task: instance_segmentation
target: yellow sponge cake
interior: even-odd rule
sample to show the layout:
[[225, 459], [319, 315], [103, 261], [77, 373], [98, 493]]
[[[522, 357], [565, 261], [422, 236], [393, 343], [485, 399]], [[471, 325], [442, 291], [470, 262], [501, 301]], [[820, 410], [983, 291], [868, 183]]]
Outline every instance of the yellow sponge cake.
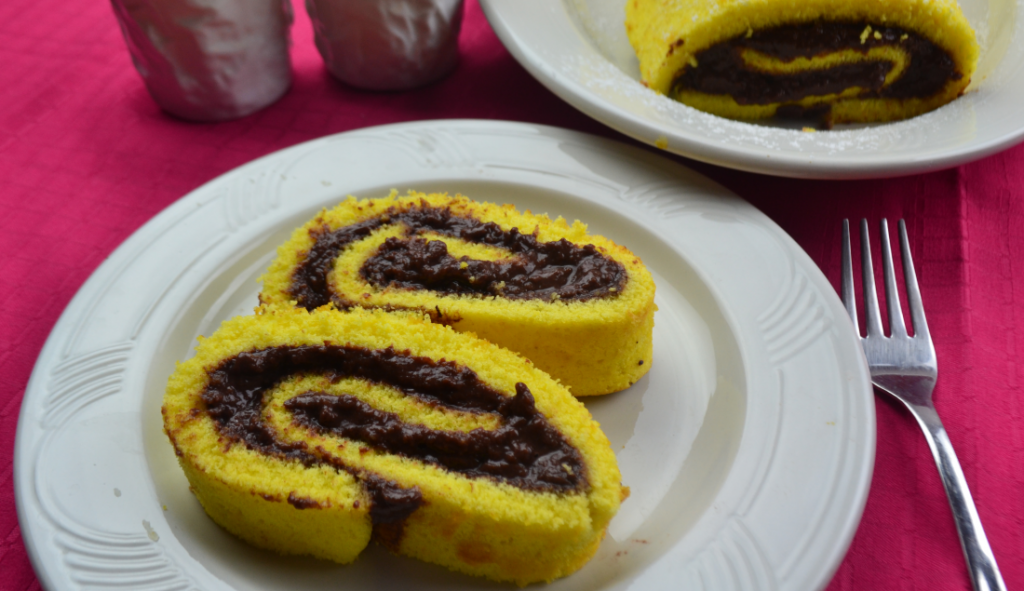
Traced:
[[495, 345], [415, 315], [356, 309], [345, 313], [327, 309], [281, 308], [226, 321], [216, 333], [200, 342], [196, 356], [178, 366], [168, 383], [163, 409], [164, 425], [193, 491], [214, 522], [253, 544], [283, 553], [311, 555], [344, 563], [352, 561], [372, 538], [394, 551], [470, 574], [521, 584], [552, 580], [576, 571], [594, 554], [623, 496], [619, 470], [607, 439], [578, 399], [528, 361]]
[[521, 354], [568, 387], [575, 396], [607, 394], [629, 387], [647, 372], [651, 364], [655, 287], [649, 273], [635, 254], [603, 237], [588, 234], [585, 224], [518, 212], [514, 207], [473, 202], [466, 197], [417, 193], [401, 197], [394, 192], [386, 198], [359, 200], [351, 198], [322, 213], [294, 232], [262, 279], [261, 303], [272, 306], [299, 306], [310, 310], [330, 303], [343, 310], [355, 307], [418, 311], [461, 332], [469, 332]]
[[639, 59], [642, 81], [652, 89], [694, 107], [724, 117], [749, 120], [773, 117], [821, 119], [827, 126], [832, 123], [889, 121], [918, 115], [952, 101], [965, 90], [975, 70], [979, 49], [974, 33], [955, 0], [627, 0], [625, 28]]

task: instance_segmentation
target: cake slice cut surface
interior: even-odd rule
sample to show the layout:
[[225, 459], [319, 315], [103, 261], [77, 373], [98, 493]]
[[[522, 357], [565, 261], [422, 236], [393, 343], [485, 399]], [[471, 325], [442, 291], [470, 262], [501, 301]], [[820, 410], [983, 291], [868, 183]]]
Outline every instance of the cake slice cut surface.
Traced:
[[164, 426], [195, 495], [215, 522], [254, 545], [289, 554], [307, 554], [344, 563], [354, 560], [372, 538], [391, 550], [466, 573], [519, 584], [552, 580], [576, 571], [594, 554], [623, 495], [619, 472], [607, 439], [585, 409], [567, 390], [520, 356], [482, 340], [413, 315], [356, 309], [350, 312], [282, 308], [231, 320], [199, 345], [195, 358], [180, 364], [169, 382], [163, 405]]
[[411, 193], [401, 198], [394, 192], [387, 198], [360, 200], [351, 198], [322, 213], [295, 231], [263, 277], [262, 303], [272, 306], [295, 306], [312, 309], [331, 303], [341, 310], [355, 307], [418, 311], [461, 332], [470, 332], [519, 353], [568, 387], [575, 396], [606, 394], [628, 388], [651, 368], [655, 285], [639, 257], [602, 236], [588, 234], [585, 224], [518, 212], [514, 207], [479, 203], [456, 195]]
[[979, 50], [973, 31], [954, 0], [628, 0], [626, 7], [626, 29], [640, 62], [642, 81], [652, 89], [703, 111], [729, 118], [751, 120], [775, 117], [815, 120], [823, 124], [890, 121], [915, 116], [946, 104], [964, 93], [976, 68]]

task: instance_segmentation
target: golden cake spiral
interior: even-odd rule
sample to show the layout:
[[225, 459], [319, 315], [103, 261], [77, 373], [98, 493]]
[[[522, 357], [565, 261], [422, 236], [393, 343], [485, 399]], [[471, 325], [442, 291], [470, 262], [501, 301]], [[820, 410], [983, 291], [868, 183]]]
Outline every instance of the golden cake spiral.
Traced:
[[230, 320], [198, 346], [196, 356], [179, 365], [169, 381], [162, 410], [165, 428], [194, 493], [214, 522], [255, 545], [288, 554], [307, 554], [344, 563], [352, 561], [373, 537], [391, 550], [469, 574], [522, 584], [559, 578], [579, 569], [594, 553], [623, 496], [618, 467], [607, 440], [586, 409], [559, 384], [514, 353], [420, 317], [356, 309], [347, 313], [284, 308]]
[[294, 232], [262, 279], [261, 303], [274, 306], [299, 306], [310, 310], [330, 303], [341, 309], [360, 307], [418, 311], [461, 332], [470, 332], [521, 354], [567, 386], [575, 396], [606, 394], [629, 387], [651, 367], [655, 285], [643, 264], [632, 252], [601, 236], [587, 234], [585, 224], [519, 212], [513, 207], [474, 202], [464, 197], [412, 192], [403, 198], [394, 192], [386, 198], [362, 200], [351, 198], [323, 212]]
[[751, 120], [773, 117], [812, 118], [831, 123], [892, 121], [928, 112], [958, 97], [969, 84], [980, 52], [973, 31], [955, 0], [627, 0], [625, 28], [639, 59], [642, 81], [652, 89], [703, 111], [730, 118]]

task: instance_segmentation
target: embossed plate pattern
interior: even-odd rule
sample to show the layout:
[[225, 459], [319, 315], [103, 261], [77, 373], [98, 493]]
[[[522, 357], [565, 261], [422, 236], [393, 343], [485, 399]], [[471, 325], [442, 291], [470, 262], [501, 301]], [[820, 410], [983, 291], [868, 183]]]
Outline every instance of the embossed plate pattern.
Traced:
[[1021, 9], [1024, 0], [959, 0], [962, 10], [976, 32], [982, 50], [977, 71], [965, 95], [935, 111], [905, 121], [867, 126], [844, 126], [828, 132], [809, 133], [770, 124], [756, 125], [714, 117], [658, 95], [641, 85], [637, 61], [624, 31], [624, 0], [480, 0], [488, 19], [505, 46], [532, 75], [563, 99], [590, 116], [629, 136], [678, 154], [722, 166], [782, 176], [821, 178], [864, 178], [903, 175], [941, 169], [972, 161], [1020, 142], [1024, 135], [1024, 111], [1019, 106], [1024, 87], [1024, 22]]
[[848, 546], [864, 506], [874, 454], [874, 409], [866, 370], [846, 315], [827, 281], [794, 242], [755, 208], [685, 168], [633, 147], [555, 128], [491, 121], [442, 121], [373, 128], [324, 138], [269, 155], [216, 179], [175, 203], [134, 234], [87, 281], [60, 319], [40, 356], [24, 398], [16, 443], [16, 494], [23, 535], [40, 579], [47, 589], [418, 589], [491, 589], [504, 587], [389, 554], [372, 545], [353, 565], [341, 566], [305, 558], [277, 556], [248, 546], [213, 525], [192, 496], [160, 426], [161, 391], [176, 361], [190, 356], [197, 335], [211, 333], [225, 318], [250, 312], [256, 302], [257, 278], [292, 229], [320, 209], [349, 195], [379, 196], [391, 189], [443, 190], [589, 222], [591, 230], [623, 243], [643, 258], [658, 282], [655, 349], [651, 373], [627, 391], [586, 402], [609, 436], [631, 492], [595, 558], [578, 573], [549, 585], [556, 590], [612, 589], [803, 590], [824, 587]]

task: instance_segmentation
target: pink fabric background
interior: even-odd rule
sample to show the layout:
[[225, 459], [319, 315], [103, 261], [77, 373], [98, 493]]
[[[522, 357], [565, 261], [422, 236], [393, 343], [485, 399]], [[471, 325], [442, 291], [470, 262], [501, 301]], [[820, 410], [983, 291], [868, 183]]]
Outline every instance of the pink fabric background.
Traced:
[[[19, 407], [34, 361], [61, 311], [97, 265], [146, 220], [194, 188], [239, 165], [276, 150], [323, 135], [384, 123], [437, 118], [489, 118], [550, 124], [630, 141], [569, 107], [533, 80], [498, 42], [474, 0], [468, 0], [461, 44], [462, 62], [455, 73], [438, 84], [409, 93], [379, 94], [355, 91], [331, 80], [312, 44], [310, 25], [299, 2], [293, 34], [294, 87], [280, 102], [246, 119], [220, 124], [191, 124], [165, 116], [151, 101], [132, 65], [108, 3], [65, 0], [6, 0], [0, 3], [0, 254], [0, 539], [0, 589], [39, 589], [22, 540], [14, 507], [12, 457]], [[896, 179], [849, 182], [805, 181], [766, 177], [686, 161], [761, 208], [796, 239], [835, 284], [838, 280], [840, 222], [844, 218], [907, 218], [941, 370], [935, 401], [958, 453], [1009, 589], [1024, 589], [1024, 407], [1021, 402], [1024, 331], [1024, 146], [947, 171]], [[879, 397], [877, 461], [864, 517], [850, 549], [828, 588], [833, 591], [970, 589], [970, 585], [948, 505], [925, 442], [911, 418], [888, 399]]]

